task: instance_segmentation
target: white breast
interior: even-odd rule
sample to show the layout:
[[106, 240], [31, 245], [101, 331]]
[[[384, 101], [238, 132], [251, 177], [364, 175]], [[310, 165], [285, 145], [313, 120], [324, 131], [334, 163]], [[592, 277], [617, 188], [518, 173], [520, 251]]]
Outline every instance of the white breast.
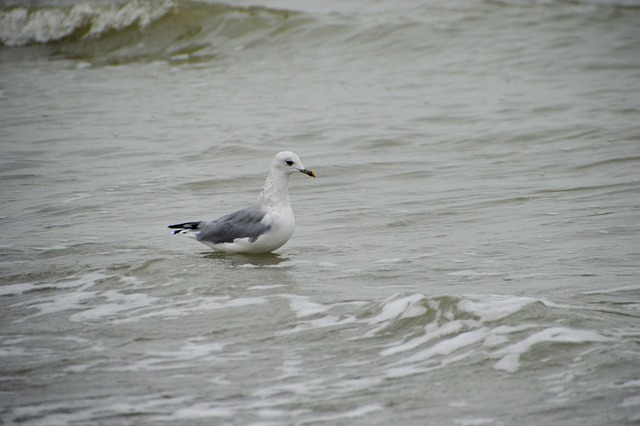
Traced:
[[276, 211], [272, 211], [266, 215], [262, 222], [265, 225], [270, 226], [270, 230], [257, 239], [252, 245], [252, 249], [254, 248], [259, 251], [272, 251], [284, 245], [292, 236], [295, 226], [295, 219], [290, 205], [288, 205]]

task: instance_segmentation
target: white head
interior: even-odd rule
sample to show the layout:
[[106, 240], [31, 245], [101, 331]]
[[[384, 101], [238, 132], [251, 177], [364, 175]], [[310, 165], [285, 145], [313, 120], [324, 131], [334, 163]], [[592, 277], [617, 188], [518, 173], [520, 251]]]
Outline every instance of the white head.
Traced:
[[300, 172], [312, 177], [316, 177], [312, 171], [306, 169], [299, 158], [295, 153], [288, 151], [283, 151], [276, 154], [272, 162], [272, 169], [280, 171], [286, 174], [291, 174], [296, 172]]

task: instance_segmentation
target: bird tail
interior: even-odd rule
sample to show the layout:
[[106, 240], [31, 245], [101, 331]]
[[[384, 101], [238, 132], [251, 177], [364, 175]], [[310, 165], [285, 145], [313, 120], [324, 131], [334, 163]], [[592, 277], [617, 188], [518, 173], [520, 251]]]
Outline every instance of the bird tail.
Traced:
[[201, 224], [202, 224], [202, 220], [197, 222], [187, 222], [178, 224], [170, 225], [167, 227], [170, 229], [174, 229], [173, 234], [177, 234], [182, 233], [187, 234], [189, 230], [190, 231], [193, 231], [199, 229]]

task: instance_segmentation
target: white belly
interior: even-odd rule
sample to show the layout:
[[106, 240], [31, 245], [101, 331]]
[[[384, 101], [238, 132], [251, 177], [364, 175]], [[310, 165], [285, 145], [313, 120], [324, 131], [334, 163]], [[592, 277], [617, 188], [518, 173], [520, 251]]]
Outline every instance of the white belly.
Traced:
[[254, 242], [250, 242], [250, 238], [239, 238], [230, 243], [213, 244], [201, 241], [215, 250], [228, 253], [267, 253], [276, 250], [287, 242], [292, 235], [295, 227], [295, 222], [293, 214], [290, 208], [278, 213], [273, 213], [266, 215], [262, 222], [266, 225], [270, 225], [270, 229], [264, 234], [258, 237]]

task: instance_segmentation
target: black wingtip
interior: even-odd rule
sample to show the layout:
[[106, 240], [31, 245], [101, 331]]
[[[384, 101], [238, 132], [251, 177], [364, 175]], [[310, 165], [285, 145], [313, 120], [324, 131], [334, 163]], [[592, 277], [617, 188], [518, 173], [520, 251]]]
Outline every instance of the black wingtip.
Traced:
[[178, 233], [182, 230], [191, 229], [198, 229], [200, 225], [203, 222], [200, 221], [196, 222], [187, 222], [178, 224], [170, 225], [167, 227], [170, 229], [176, 229], [178, 230], [173, 232], [174, 234]]

